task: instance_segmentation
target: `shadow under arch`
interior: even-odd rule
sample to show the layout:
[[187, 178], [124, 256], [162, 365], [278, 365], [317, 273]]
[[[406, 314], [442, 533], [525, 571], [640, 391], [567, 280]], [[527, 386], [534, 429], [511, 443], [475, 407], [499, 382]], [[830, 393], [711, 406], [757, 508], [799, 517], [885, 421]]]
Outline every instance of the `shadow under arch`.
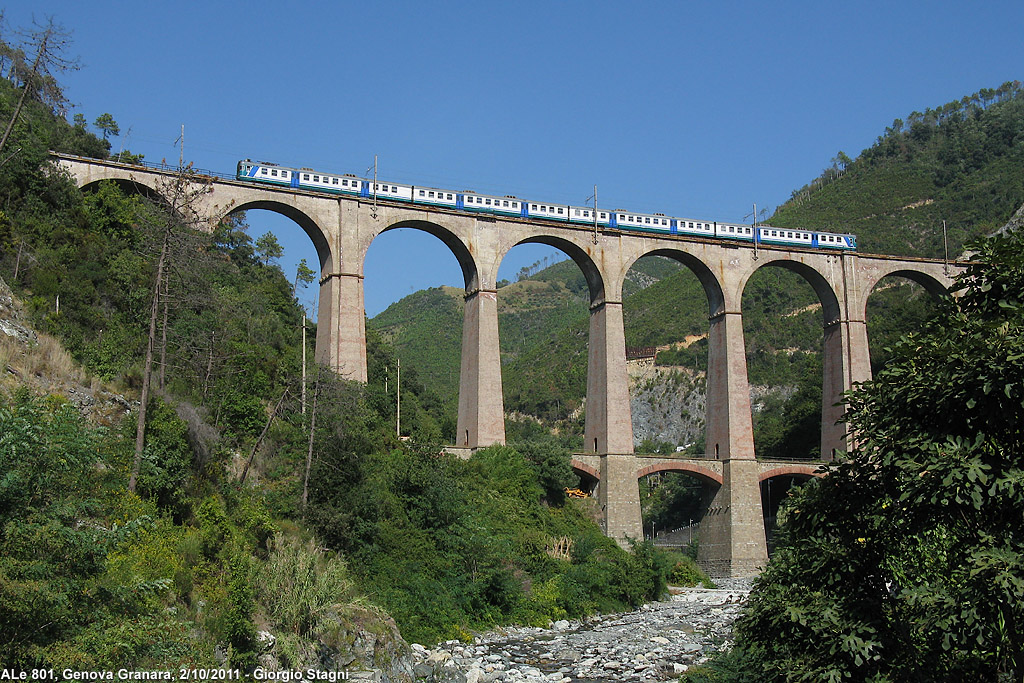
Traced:
[[[723, 483], [722, 475], [708, 468], [692, 462], [674, 462], [670, 461], [655, 463], [637, 470], [637, 481], [656, 474], [665, 474], [684, 478], [689, 481], [689, 501], [684, 497], [682, 501], [682, 509], [686, 515], [680, 515], [677, 498], [676, 514], [670, 516], [669, 526], [660, 532], [653, 518], [643, 520], [642, 525], [646, 534], [649, 529], [658, 543], [683, 546], [689, 545], [695, 537], [699, 538], [703, 522]], [[658, 486], [664, 486], [669, 484], [663, 480]]]
[[778, 510], [794, 488], [798, 488], [811, 480], [824, 475], [811, 471], [813, 467], [796, 468], [788, 468], [782, 467], [760, 474], [760, 487], [761, 503], [767, 549], [770, 554], [774, 551], [774, 533], [777, 527]]
[[570, 463], [573, 471], [580, 479], [580, 488], [590, 495], [594, 495], [600, 483], [600, 473], [598, 469], [584, 463], [577, 459], [573, 458]]
[[265, 210], [273, 212], [288, 218], [297, 224], [311, 240], [317, 253], [321, 269], [325, 273], [330, 271], [333, 264], [333, 259], [329, 243], [322, 229], [308, 215], [292, 206], [273, 200], [255, 200], [241, 203], [240, 205], [232, 207], [226, 216], [237, 214], [250, 210]]
[[125, 194], [141, 196], [156, 203], [166, 205], [167, 201], [159, 191], [148, 185], [126, 178], [104, 178], [81, 185], [80, 190], [84, 193], [97, 191], [101, 183], [108, 182], [113, 183]]

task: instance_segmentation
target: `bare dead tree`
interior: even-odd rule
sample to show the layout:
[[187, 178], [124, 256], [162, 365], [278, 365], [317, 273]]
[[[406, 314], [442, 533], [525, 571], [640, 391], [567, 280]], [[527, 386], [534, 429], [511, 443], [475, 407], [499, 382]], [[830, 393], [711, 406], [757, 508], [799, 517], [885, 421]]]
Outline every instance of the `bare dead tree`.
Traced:
[[[66, 111], [67, 102], [55, 74], [78, 69], [78, 60], [64, 56], [72, 43], [69, 31], [49, 17], [45, 24], [25, 33], [24, 49], [12, 49], [5, 44], [4, 56], [11, 61], [10, 74], [16, 86], [20, 85], [22, 91], [0, 141], [0, 152], [4, 149], [26, 102], [30, 97], [50, 106], [56, 113], [63, 115]], [[35, 53], [30, 65], [26, 60], [26, 53]]]
[[249, 468], [253, 463], [257, 452], [272, 424], [275, 417], [279, 417], [277, 412], [281, 410], [281, 406], [291, 389], [286, 388], [271, 412], [259, 436], [253, 444], [253, 449], [249, 456], [249, 460], [246, 461], [246, 467], [242, 471], [242, 475], [239, 479], [239, 485], [244, 484], [249, 473]]

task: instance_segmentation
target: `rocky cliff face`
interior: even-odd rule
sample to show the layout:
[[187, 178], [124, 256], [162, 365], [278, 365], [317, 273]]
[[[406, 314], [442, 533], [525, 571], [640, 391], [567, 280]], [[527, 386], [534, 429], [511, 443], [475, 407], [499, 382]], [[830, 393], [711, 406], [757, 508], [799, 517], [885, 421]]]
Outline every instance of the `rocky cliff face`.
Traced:
[[638, 446], [646, 439], [683, 446], [696, 442], [703, 434], [705, 426], [706, 387], [704, 375], [679, 367], [654, 365], [653, 358], [629, 362], [630, 390], [634, 445]]
[[[630, 389], [634, 447], [649, 439], [656, 442], [666, 442], [679, 446], [695, 443], [704, 436], [706, 413], [706, 383], [704, 373], [677, 366], [656, 366], [652, 358], [629, 362]], [[764, 399], [770, 395], [778, 395], [785, 400], [795, 391], [795, 387], [788, 386], [776, 387], [754, 385], [749, 388], [752, 411], [755, 415], [764, 408]]]

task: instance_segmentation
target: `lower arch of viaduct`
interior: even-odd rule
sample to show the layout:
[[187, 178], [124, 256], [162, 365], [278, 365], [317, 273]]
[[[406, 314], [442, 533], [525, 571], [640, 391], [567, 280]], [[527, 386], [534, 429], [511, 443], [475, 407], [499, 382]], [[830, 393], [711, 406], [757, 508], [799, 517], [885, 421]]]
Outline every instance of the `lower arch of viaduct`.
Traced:
[[[321, 266], [316, 358], [349, 379], [366, 382], [366, 367], [363, 265], [369, 245], [383, 232], [403, 227], [425, 230], [445, 243], [458, 260], [464, 276], [466, 304], [464, 316], [456, 448], [467, 452], [505, 441], [497, 308], [497, 273], [506, 253], [520, 243], [543, 243], [562, 250], [581, 268], [590, 289], [590, 315], [584, 450], [576, 462], [597, 480], [606, 533], [622, 541], [642, 537], [637, 474], [640, 469], [634, 456], [622, 311], [622, 285], [631, 266], [644, 256], [661, 254], [688, 267], [701, 282], [709, 302], [706, 463], [657, 467], [684, 469], [719, 485], [706, 520], [701, 562], [716, 575], [749, 575], [767, 560], [758, 486], [762, 476], [754, 452], [741, 311], [742, 292], [751, 276], [762, 267], [781, 267], [797, 272], [809, 282], [821, 301], [824, 317], [822, 453], [827, 455], [846, 448], [846, 428], [836, 424], [842, 409], [835, 406], [843, 391], [870, 377], [866, 317], [867, 297], [879, 280], [892, 274], [914, 280], [936, 295], [946, 292], [951, 283], [950, 267], [938, 261], [789, 248], [753, 247], [706, 239], [637, 234], [513, 218], [473, 215], [454, 210], [315, 193], [292, 188], [266, 187], [224, 179], [204, 178], [209, 187], [198, 208], [212, 227], [228, 215], [248, 209], [266, 209], [290, 217], [308, 234], [316, 249]], [[82, 189], [107, 179], [157, 197], [174, 174], [124, 164], [54, 155]]]

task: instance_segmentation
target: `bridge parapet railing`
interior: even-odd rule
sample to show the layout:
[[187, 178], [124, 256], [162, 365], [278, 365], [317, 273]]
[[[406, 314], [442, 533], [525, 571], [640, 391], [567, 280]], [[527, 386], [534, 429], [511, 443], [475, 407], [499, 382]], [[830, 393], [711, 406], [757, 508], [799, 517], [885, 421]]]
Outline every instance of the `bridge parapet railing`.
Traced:
[[[164, 162], [156, 163], [141, 160], [137, 161], [125, 161], [113, 159], [101, 159], [56, 152], [50, 152], [53, 157], [72, 160], [80, 160], [84, 163], [109, 165], [129, 168], [138, 168], [165, 173], [177, 172], [178, 166]], [[207, 169], [189, 167], [190, 172], [196, 175], [213, 177], [228, 180], [235, 180], [237, 176]]]

